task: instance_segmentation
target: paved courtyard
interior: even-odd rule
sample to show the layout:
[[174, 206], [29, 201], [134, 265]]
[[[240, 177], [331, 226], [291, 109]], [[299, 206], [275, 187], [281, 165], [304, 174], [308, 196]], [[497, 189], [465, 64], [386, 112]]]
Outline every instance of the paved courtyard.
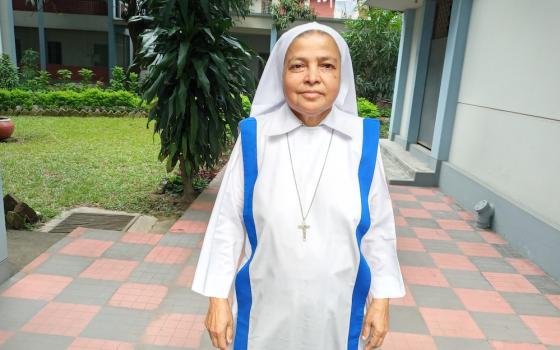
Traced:
[[[35, 350], [52, 350], [213, 349], [203, 326], [207, 303], [206, 298], [189, 291], [207, 223], [220, 182], [222, 172], [165, 235], [136, 232], [120, 232], [78, 228], [28, 265], [19, 273], [0, 286], [0, 349]], [[501, 237], [493, 232], [477, 230], [472, 225], [473, 216], [436, 189], [390, 186], [398, 229], [398, 250], [408, 292], [406, 298], [391, 300], [391, 328], [382, 350], [465, 350], [533, 350], [560, 349], [560, 286], [537, 267], [514, 251]]]

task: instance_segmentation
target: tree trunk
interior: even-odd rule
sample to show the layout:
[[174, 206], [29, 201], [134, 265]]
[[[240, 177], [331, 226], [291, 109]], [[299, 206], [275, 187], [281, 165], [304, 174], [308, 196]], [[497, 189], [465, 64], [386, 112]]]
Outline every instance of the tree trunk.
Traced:
[[192, 202], [195, 198], [196, 194], [192, 185], [193, 178], [192, 174], [187, 174], [185, 167], [185, 159], [182, 157], [180, 157], [180, 172], [183, 185], [183, 193], [181, 199], [182, 202], [188, 203]]

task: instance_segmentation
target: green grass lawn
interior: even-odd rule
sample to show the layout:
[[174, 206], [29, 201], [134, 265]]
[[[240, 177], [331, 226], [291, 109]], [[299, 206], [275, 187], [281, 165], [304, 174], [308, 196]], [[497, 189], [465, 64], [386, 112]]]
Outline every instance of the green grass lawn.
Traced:
[[180, 215], [185, 208], [180, 208], [172, 203], [169, 196], [165, 196], [153, 194], [163, 177], [167, 175], [164, 164], [157, 160], [160, 144], [159, 134], [153, 135], [153, 122], [146, 128], [147, 118], [113, 117], [38, 117], [18, 116], [13, 118], [16, 130], [12, 136], [18, 142], [0, 143], [0, 166], [5, 194], [11, 193], [44, 215], [46, 219], [52, 218], [64, 210], [79, 206], [94, 206], [112, 210], [121, 210], [129, 212], [139, 212], [159, 216], [169, 216]]

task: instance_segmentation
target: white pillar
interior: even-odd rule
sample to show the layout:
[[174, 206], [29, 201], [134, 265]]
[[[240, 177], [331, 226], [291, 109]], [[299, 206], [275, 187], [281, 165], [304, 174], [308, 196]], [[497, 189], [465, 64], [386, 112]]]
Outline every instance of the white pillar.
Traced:
[[14, 25], [12, 4], [12, 0], [0, 0], [0, 53], [4, 53], [9, 55], [12, 62], [16, 65], [16, 53], [15, 44]]

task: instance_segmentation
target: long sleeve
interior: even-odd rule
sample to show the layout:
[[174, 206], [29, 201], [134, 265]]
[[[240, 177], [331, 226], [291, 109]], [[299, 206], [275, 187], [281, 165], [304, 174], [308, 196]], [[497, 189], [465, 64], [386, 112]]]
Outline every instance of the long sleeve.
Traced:
[[229, 294], [236, 272], [238, 262], [244, 242], [243, 207], [243, 190], [244, 186], [242, 153], [241, 144], [241, 137], [239, 134], [233, 148], [225, 169], [224, 174], [208, 224], [195, 273], [192, 286], [192, 290], [203, 295], [211, 297], [227, 298]]
[[375, 169], [369, 197], [369, 203], [371, 222], [370, 228], [362, 240], [361, 245], [363, 254], [370, 267], [372, 274], [370, 293], [374, 298], [396, 298], [403, 297], [406, 293], [397, 255], [396, 244], [396, 234], [395, 223], [392, 204], [387, 183], [385, 177], [380, 148], [378, 146], [376, 165]]

